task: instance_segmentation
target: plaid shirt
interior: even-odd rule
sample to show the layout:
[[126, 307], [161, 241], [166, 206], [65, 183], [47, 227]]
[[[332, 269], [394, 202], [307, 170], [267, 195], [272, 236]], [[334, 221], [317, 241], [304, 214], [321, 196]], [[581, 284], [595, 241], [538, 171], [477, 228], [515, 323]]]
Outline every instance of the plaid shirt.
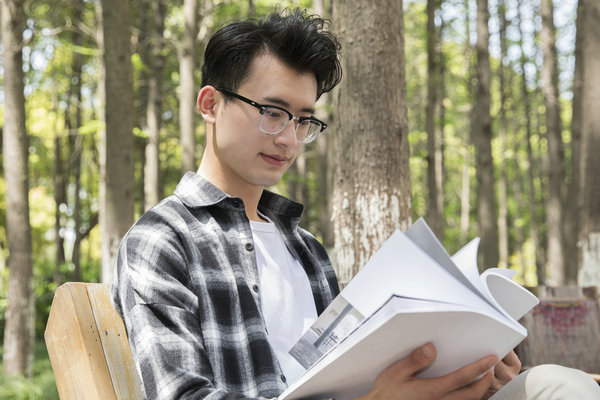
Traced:
[[[261, 298], [252, 233], [241, 199], [230, 197], [197, 174], [189, 172], [181, 180], [174, 193], [140, 218], [123, 239], [119, 252], [117, 271], [112, 288], [113, 304], [125, 322], [135, 362], [143, 382], [146, 399], [213, 399], [278, 396], [286, 387], [286, 380], [270, 345], [261, 310]], [[264, 190], [258, 209], [275, 223], [292, 255], [303, 265], [309, 279], [318, 313], [322, 312], [339, 291], [334, 271], [324, 249], [312, 235], [297, 226], [303, 206]]]

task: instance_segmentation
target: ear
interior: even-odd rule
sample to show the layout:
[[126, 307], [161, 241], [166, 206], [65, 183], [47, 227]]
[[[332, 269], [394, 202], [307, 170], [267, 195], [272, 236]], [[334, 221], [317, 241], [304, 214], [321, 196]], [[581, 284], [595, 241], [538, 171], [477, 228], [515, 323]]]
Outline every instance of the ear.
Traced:
[[215, 123], [216, 119], [216, 112], [220, 96], [216, 90], [213, 86], [207, 85], [202, 88], [199, 93], [197, 99], [197, 108], [202, 116], [206, 123]]

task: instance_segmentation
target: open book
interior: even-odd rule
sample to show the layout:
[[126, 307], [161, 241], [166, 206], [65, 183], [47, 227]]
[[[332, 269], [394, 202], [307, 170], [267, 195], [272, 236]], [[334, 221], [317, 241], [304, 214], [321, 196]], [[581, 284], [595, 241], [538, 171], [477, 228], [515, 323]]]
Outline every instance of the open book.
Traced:
[[421, 373], [421, 377], [434, 377], [443, 375], [491, 354], [502, 358], [527, 336], [527, 330], [516, 321], [538, 304], [538, 298], [510, 279], [515, 272], [504, 269], [489, 269], [480, 275], [477, 266], [477, 250], [480, 239], [474, 239], [451, 258], [422, 218], [416, 223], [405, 232], [396, 231], [319, 317], [289, 353], [308, 370], [296, 382], [292, 383], [279, 399], [332, 398], [342, 400], [364, 395], [370, 390], [375, 379], [385, 368], [405, 357], [419, 346], [431, 341], [437, 348], [437, 358], [433, 365]]

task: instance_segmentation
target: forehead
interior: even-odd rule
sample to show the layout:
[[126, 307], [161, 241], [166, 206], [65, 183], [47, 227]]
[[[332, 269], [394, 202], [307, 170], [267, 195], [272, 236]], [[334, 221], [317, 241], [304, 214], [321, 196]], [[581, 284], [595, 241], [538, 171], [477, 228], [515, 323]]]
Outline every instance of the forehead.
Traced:
[[272, 98], [280, 98], [292, 104], [295, 101], [301, 103], [302, 107], [306, 107], [307, 104], [314, 105], [317, 94], [317, 86], [315, 74], [313, 72], [299, 71], [282, 61], [271, 53], [267, 52], [263, 52], [254, 57], [250, 66], [248, 74], [246, 78], [240, 86], [239, 91], [243, 90], [249, 94], [251, 93], [259, 99]]

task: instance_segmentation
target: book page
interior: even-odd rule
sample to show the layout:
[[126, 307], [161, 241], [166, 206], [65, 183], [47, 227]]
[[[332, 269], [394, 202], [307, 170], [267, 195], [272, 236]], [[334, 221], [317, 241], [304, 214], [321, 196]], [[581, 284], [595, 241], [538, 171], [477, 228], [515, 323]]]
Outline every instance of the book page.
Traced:
[[539, 300], [529, 291], [510, 279], [517, 272], [507, 269], [491, 268], [486, 270], [479, 276], [477, 269], [477, 253], [478, 239], [477, 242], [473, 241], [466, 245], [452, 257], [454, 262], [473, 283], [478, 289], [482, 293], [488, 298], [490, 303], [497, 309], [509, 318], [515, 322], [539, 303]]
[[488, 313], [498, 313], [497, 310], [457, 279], [425, 252], [403, 233], [398, 230], [386, 241], [376, 253], [348, 284], [342, 292], [343, 297], [356, 308], [361, 314], [366, 316], [370, 315], [389, 299], [393, 295], [467, 305]]
[[[487, 270], [481, 275], [481, 279], [485, 282], [491, 294], [503, 310], [516, 320], [521, 318], [534, 307], [539, 303], [538, 298], [529, 291], [510, 279], [517, 272], [504, 269], [493, 268]], [[513, 272], [507, 275], [506, 271]]]
[[[405, 233], [408, 237], [424, 251], [432, 257], [439, 265], [443, 267], [458, 280], [487, 302], [488, 298], [482, 293], [481, 289], [478, 285], [480, 281], [476, 263], [474, 269], [468, 270], [459, 268], [453, 261], [451, 257], [438, 239], [423, 218], [419, 218]], [[477, 238], [474, 244], [476, 249], [479, 242]]]

